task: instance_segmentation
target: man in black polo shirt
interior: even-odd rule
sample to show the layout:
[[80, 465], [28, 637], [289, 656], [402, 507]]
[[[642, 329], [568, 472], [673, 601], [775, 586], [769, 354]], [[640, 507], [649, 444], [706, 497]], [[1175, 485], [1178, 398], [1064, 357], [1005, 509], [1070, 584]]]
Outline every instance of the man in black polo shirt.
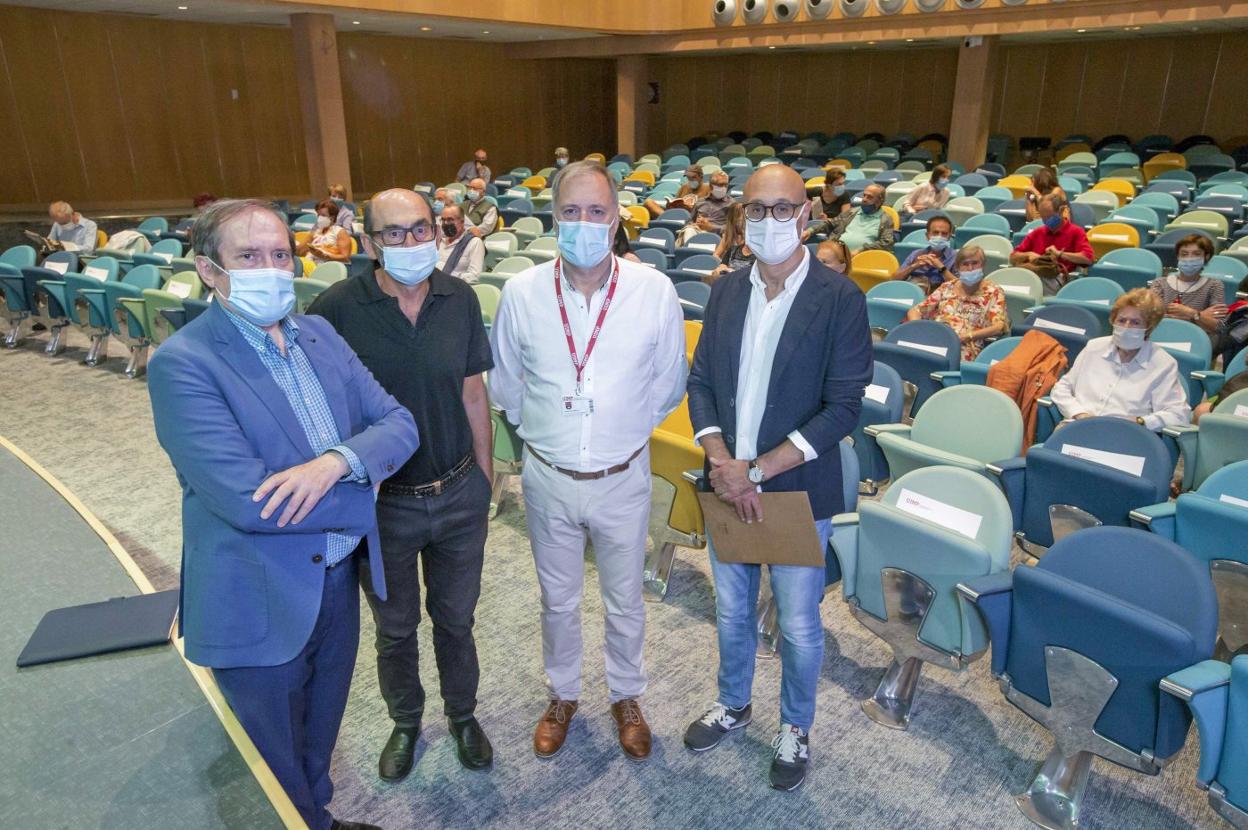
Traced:
[[437, 270], [437, 230], [430, 202], [412, 190], [392, 189], [376, 195], [366, 209], [364, 251], [381, 265], [374, 272], [337, 283], [321, 295], [307, 311], [327, 318], [381, 385], [412, 412], [422, 436], [420, 451], [379, 488], [377, 512], [389, 597], [384, 603], [375, 596], [367, 566], [362, 567], [360, 577], [375, 619], [379, 685], [395, 727], [381, 754], [378, 771], [383, 780], [399, 781], [410, 772], [424, 709], [424, 691], [419, 678], [417, 628], [420, 616], [420, 567], [423, 574], [444, 707], [462, 765], [481, 770], [492, 764], [492, 747], [474, 716], [480, 671], [471, 627], [479, 594], [492, 481], [491, 422], [483, 374], [493, 363], [474, 288]]

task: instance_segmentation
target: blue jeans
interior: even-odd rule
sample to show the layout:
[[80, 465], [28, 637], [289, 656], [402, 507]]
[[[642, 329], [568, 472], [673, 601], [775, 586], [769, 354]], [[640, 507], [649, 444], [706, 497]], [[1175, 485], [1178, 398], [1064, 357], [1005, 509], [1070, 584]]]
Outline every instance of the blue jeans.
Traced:
[[[824, 638], [819, 609], [825, 586], [825, 569], [820, 567], [769, 565], [771, 589], [776, 601], [782, 639], [780, 649], [782, 672], [780, 712], [782, 722], [809, 730], [814, 720], [817, 683], [823, 660]], [[757, 642], [756, 610], [762, 565], [722, 563], [715, 557], [713, 540], [707, 540], [716, 592], [716, 614], [720, 664], [718, 676], [719, 703], [737, 709], [750, 703]], [[832, 531], [831, 518], [815, 522], [822, 549], [826, 551]]]

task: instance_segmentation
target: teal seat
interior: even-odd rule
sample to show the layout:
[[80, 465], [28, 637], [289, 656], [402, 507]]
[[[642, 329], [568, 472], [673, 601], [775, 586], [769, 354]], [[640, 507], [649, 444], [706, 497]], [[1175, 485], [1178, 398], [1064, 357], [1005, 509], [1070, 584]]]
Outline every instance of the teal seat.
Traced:
[[1012, 191], [1007, 188], [998, 186], [989, 186], [977, 190], [973, 195], [982, 202], [986, 213], [993, 213], [998, 206], [1015, 198]]
[[142, 335], [141, 326], [133, 326], [119, 303], [122, 298], [141, 299], [143, 290], [159, 288], [163, 281], [159, 269], [151, 264], [134, 267], [120, 279], [103, 283], [86, 282], [92, 278], [68, 274], [65, 281], [76, 290], [74, 314], [81, 329], [89, 336], [91, 343], [86, 360], [87, 365], [97, 365], [106, 359], [108, 337], [113, 334], [135, 337]]
[[64, 346], [63, 336], [66, 328], [79, 320], [77, 305], [77, 291], [79, 287], [100, 288], [102, 283], [117, 282], [120, 272], [120, 263], [112, 256], [99, 256], [84, 266], [76, 273], [66, 273], [61, 280], [39, 280], [38, 285], [41, 290], [41, 315], [50, 321], [51, 338], [45, 353], [52, 355], [60, 354]]
[[1153, 209], [1146, 206], [1136, 206], [1132, 204], [1117, 209], [1111, 212], [1107, 221], [1127, 224], [1136, 229], [1139, 235], [1141, 245], [1145, 244], [1164, 227], [1157, 214]]
[[1157, 215], [1159, 220], [1163, 226], [1176, 218], [1180, 211], [1179, 201], [1172, 194], [1156, 191], [1149, 191], [1140, 194], [1129, 204], [1133, 207], [1147, 207], [1153, 210]]
[[1089, 276], [1107, 279], [1119, 285], [1124, 292], [1147, 285], [1162, 274], [1163, 265], [1159, 257], [1151, 251], [1141, 248], [1122, 248], [1110, 251], [1091, 266], [1088, 272]]
[[1109, 322], [1109, 314], [1114, 302], [1125, 292], [1118, 283], [1106, 278], [1088, 276], [1068, 282], [1053, 297], [1047, 297], [1042, 300], [1042, 305], [1075, 305], [1091, 311], [1101, 324], [1101, 334], [1108, 334], [1111, 329]]
[[1164, 434], [1177, 440], [1184, 464], [1183, 489], [1188, 490], [1200, 487], [1210, 476], [1227, 465], [1248, 458], [1248, 417], [1234, 414], [1238, 407], [1248, 408], [1248, 388], [1220, 400], [1215, 410], [1201, 417], [1199, 424], [1165, 428]]
[[130, 348], [130, 359], [126, 371], [128, 377], [135, 378], [145, 370], [147, 346], [164, 342], [173, 331], [162, 310], [182, 310], [184, 300], [199, 300], [205, 289], [195, 271], [182, 271], [171, 275], [160, 289], [143, 289], [141, 298], [122, 297], [117, 300], [119, 309], [115, 314], [118, 319], [120, 330], [115, 329], [116, 336]]
[[22, 277], [22, 270], [35, 268], [36, 254], [34, 248], [28, 245], [19, 245], [8, 249], [0, 254], [0, 290], [4, 294], [6, 318], [10, 324], [9, 330], [6, 334], [5, 343], [10, 348], [16, 346], [20, 338], [22, 323], [36, 311], [29, 285]]
[[903, 239], [895, 243], [893, 253], [899, 263], [904, 262], [913, 252], [923, 250], [928, 247], [925, 229], [921, 228], [909, 232]]
[[1163, 348], [1175, 358], [1189, 391], [1189, 406], [1195, 407], [1204, 397], [1204, 388], [1201, 374], [1209, 369], [1212, 358], [1212, 344], [1206, 332], [1196, 324], [1183, 320], [1163, 318], [1150, 336], [1151, 342], [1156, 346]]
[[985, 386], [967, 385], [942, 389], [929, 397], [915, 416], [912, 424], [886, 424], [869, 426], [866, 431], [876, 439], [888, 462], [890, 477], [894, 480], [914, 470], [931, 466], [952, 466], [989, 476], [988, 465], [1018, 456], [1023, 448], [1023, 420], [1017, 404], [1002, 392]]
[[1248, 263], [1234, 257], [1222, 254], [1218, 254], [1211, 258], [1202, 270], [1202, 275], [1215, 279], [1222, 283], [1224, 300], [1228, 305], [1234, 302], [1239, 285], [1248, 274]]
[[168, 220], [163, 217], [150, 217], [139, 224], [136, 230], [147, 238], [150, 242], [155, 243], [161, 239], [161, 235], [169, 231], [169, 227]]
[[1175, 181], [1182, 182], [1188, 185], [1191, 189], [1195, 189], [1197, 185], [1197, 180], [1196, 175], [1185, 169], [1179, 170], [1169, 170], [1159, 174], [1152, 181]]
[[1222, 371], [1206, 370], [1195, 374], [1204, 386], [1206, 395], [1211, 397], [1219, 393], [1226, 379], [1248, 369], [1248, 348], [1239, 351]]
[[1026, 269], [1017, 267], [1008, 267], [994, 271], [991, 276], [991, 281], [1000, 287], [1005, 295], [1011, 330], [1025, 322], [1027, 315], [1027, 310], [1040, 304], [1044, 296], [1043, 283], [1038, 275]]
[[866, 301], [870, 326], [873, 330], [885, 334], [892, 328], [904, 321], [906, 313], [913, 307], [924, 299], [926, 295], [920, 286], [905, 280], [894, 280], [873, 285], [866, 293]]
[[133, 265], [151, 264], [160, 267], [170, 267], [175, 258], [181, 258], [183, 253], [183, 246], [181, 240], [170, 238], [164, 238], [154, 243], [148, 252], [132, 254], [131, 259]]
[[957, 672], [984, 653], [988, 644], [986, 628], [978, 612], [959, 601], [956, 585], [963, 580], [1008, 572], [1013, 530], [1009, 504], [997, 485], [970, 471], [946, 467], [931, 467], [910, 472], [893, 482], [879, 502], [862, 501], [857, 512], [834, 516], [831, 544], [841, 569], [843, 594], [855, 618], [891, 646], [894, 657], [874, 695], [861, 703], [865, 713], [875, 722], [902, 730], [908, 725], [915, 687], [924, 662]]
[[20, 277], [22, 268], [35, 266], [36, 253], [33, 247], [28, 245], [18, 245], [7, 249], [0, 256], [0, 275]]
[[993, 233], [986, 233], [968, 239], [962, 247], [974, 246], [983, 249], [985, 262], [984, 273], [990, 277], [994, 276], [997, 271], [1009, 267], [1009, 258], [1015, 247], [1011, 242], [1007, 235], [1000, 235]]
[[1011, 233], [1011, 227], [1007, 218], [998, 214], [987, 213], [983, 214], [970, 216], [956, 228], [954, 238], [955, 247], [960, 248], [967, 244], [969, 240], [977, 236], [989, 234], [1000, 236], [1008, 240]]
[[986, 345], [973, 360], [962, 362], [958, 370], [938, 372], [940, 384], [945, 387], [964, 385], [975, 385], [986, 386], [988, 372], [992, 365], [1007, 357], [1023, 338], [1020, 336], [1012, 336], [996, 340]]
[[306, 313], [307, 309], [318, 295], [330, 287], [330, 283], [308, 277], [295, 279], [293, 283], [296, 297], [296, 309], [298, 313]]

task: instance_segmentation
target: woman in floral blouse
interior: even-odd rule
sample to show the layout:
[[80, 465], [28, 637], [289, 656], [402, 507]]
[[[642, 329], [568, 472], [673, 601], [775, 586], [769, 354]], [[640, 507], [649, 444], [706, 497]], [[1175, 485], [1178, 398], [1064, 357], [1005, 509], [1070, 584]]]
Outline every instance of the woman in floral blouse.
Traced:
[[945, 323], [957, 333], [962, 344], [962, 360], [973, 360], [984, 347], [986, 338], [1005, 335], [1009, 330], [1005, 295], [999, 286], [984, 278], [985, 254], [979, 246], [966, 246], [958, 252], [954, 266], [959, 280], [948, 280], [935, 289], [925, 300], [911, 309], [906, 316], [908, 320], [927, 319]]

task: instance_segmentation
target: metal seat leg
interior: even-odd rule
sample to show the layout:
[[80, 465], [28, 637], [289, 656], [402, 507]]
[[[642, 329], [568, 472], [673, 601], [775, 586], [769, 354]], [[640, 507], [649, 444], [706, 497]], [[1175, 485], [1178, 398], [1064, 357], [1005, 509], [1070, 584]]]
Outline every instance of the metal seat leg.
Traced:
[[145, 373], [146, 366], [148, 355], [148, 343], [139, 343], [130, 346], [130, 353], [129, 360], [125, 369], [125, 375], [131, 379], [135, 379]]
[[643, 596], [646, 601], [655, 602], [662, 602], [665, 598], [668, 590], [675, 559], [676, 544], [671, 541], [665, 541], [659, 544], [655, 544], [652, 550], [647, 554], [643, 574]]

